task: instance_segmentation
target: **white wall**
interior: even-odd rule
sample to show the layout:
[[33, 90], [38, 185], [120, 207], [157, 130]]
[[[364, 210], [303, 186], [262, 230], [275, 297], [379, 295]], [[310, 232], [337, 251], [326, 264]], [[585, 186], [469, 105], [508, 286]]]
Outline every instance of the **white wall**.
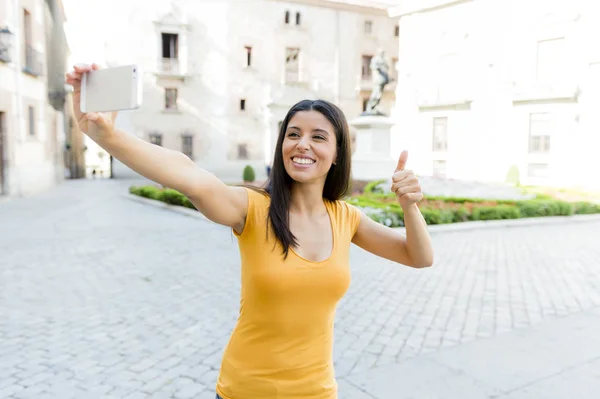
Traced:
[[[4, 156], [6, 160], [5, 179], [5, 187], [8, 195], [28, 196], [45, 190], [54, 185], [61, 179], [63, 166], [57, 153], [62, 153], [64, 130], [62, 123], [62, 114], [50, 108], [47, 101], [44, 14], [44, 0], [23, 0], [18, 2], [18, 10], [13, 8], [15, 2], [6, 1], [0, 2], [0, 21], [11, 27], [13, 45], [10, 63], [0, 62], [0, 111], [4, 112], [6, 125]], [[22, 72], [24, 59], [24, 39], [22, 34], [23, 12], [24, 7], [31, 13], [31, 45], [40, 55], [42, 76], [33, 76]], [[34, 135], [29, 134], [28, 106], [34, 107]]]
[[[397, 100], [393, 147], [399, 151], [405, 147], [412, 152], [411, 163], [418, 174], [431, 175], [434, 159], [447, 159], [447, 174], [449, 178], [503, 182], [511, 165], [518, 165], [522, 184], [597, 187], [600, 183], [592, 171], [596, 163], [589, 148], [598, 144], [598, 127], [597, 108], [600, 101], [600, 53], [590, 39], [590, 33], [600, 21], [596, 13], [587, 13], [581, 2], [475, 0], [400, 17], [400, 80], [396, 94]], [[549, 154], [529, 154], [529, 114], [546, 111], [554, 116]], [[536, 72], [538, 41], [562, 37], [565, 41], [564, 53], [551, 63], [553, 68], [563, 67], [562, 71], [547, 82]], [[448, 152], [435, 154], [432, 149], [432, 119], [436, 116], [448, 117]], [[548, 163], [548, 178], [528, 177], [528, 164], [537, 162]], [[444, 63], [443, 55], [458, 54], [457, 63]], [[438, 97], [437, 83], [442, 86]]]

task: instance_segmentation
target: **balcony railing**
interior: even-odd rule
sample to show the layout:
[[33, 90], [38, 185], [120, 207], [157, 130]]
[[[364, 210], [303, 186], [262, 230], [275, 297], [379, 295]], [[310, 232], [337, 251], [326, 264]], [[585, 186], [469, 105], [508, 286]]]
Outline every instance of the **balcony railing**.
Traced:
[[161, 58], [158, 65], [159, 73], [163, 74], [172, 75], [182, 75], [183, 73], [180, 63], [180, 60], [176, 58]]
[[513, 102], [519, 102], [538, 101], [560, 99], [576, 100], [579, 95], [579, 87], [575, 73], [568, 78], [564, 78], [558, 77], [553, 80], [545, 81], [513, 82]]
[[459, 106], [469, 104], [473, 98], [472, 88], [470, 84], [450, 85], [431, 82], [421, 86], [417, 91], [417, 103], [419, 107], [434, 107]]
[[23, 68], [23, 71], [29, 74], [36, 76], [41, 76], [43, 71], [42, 53], [36, 50], [30, 45], [25, 45], [25, 60]]

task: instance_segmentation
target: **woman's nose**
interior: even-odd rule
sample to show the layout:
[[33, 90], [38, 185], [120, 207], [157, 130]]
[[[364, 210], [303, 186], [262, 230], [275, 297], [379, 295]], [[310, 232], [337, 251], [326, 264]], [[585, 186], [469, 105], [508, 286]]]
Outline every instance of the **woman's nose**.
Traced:
[[300, 139], [298, 143], [298, 148], [304, 150], [310, 149], [309, 140], [306, 136]]

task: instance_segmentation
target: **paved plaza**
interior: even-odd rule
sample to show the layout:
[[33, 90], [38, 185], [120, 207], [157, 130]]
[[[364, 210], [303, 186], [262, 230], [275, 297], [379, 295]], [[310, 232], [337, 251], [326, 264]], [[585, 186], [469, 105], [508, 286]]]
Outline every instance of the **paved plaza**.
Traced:
[[[68, 181], [45, 194], [25, 199], [11, 199], [0, 203], [0, 398], [189, 398], [212, 399], [222, 352], [236, 320], [239, 304], [239, 255], [236, 239], [228, 228], [182, 214], [130, 200], [126, 195], [129, 182], [105, 180]], [[435, 250], [435, 266], [418, 271], [378, 258], [353, 246], [351, 254], [352, 286], [338, 308], [335, 336], [335, 363], [340, 385], [340, 399], [455, 398], [596, 398], [600, 385], [600, 220], [432, 233]]]

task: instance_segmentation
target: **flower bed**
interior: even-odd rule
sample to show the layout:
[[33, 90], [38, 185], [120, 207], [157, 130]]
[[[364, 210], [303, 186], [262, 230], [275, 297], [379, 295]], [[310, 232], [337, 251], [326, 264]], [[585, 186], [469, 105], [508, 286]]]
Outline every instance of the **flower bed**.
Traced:
[[[600, 205], [588, 202], [568, 202], [551, 198], [547, 196], [542, 196], [529, 200], [498, 200], [466, 198], [426, 196], [418, 205], [428, 225], [483, 220], [513, 219], [531, 217], [554, 216], [566, 216], [576, 214], [587, 214], [600, 213]], [[395, 194], [386, 194], [377, 190], [377, 181], [364, 185], [363, 193], [354, 193], [347, 201], [359, 208], [374, 220], [390, 227], [404, 226], [404, 217], [402, 209], [396, 200]], [[190, 200], [182, 194], [175, 190], [153, 186], [132, 186], [128, 191], [132, 194], [151, 199], [162, 201], [169, 204], [195, 209]]]
[[[525, 200], [498, 200], [470, 198], [427, 196], [419, 203], [420, 210], [429, 225], [470, 221], [487, 220], [513, 219], [531, 217], [554, 216], [566, 216], [576, 214], [585, 214], [600, 213], [600, 205], [587, 202], [568, 202], [554, 199], [545, 195], [538, 195], [535, 199]], [[391, 227], [403, 226], [403, 212], [393, 193], [383, 193], [378, 187], [381, 182], [375, 181], [365, 185], [363, 193], [354, 195], [347, 201], [359, 207], [373, 219]]]

